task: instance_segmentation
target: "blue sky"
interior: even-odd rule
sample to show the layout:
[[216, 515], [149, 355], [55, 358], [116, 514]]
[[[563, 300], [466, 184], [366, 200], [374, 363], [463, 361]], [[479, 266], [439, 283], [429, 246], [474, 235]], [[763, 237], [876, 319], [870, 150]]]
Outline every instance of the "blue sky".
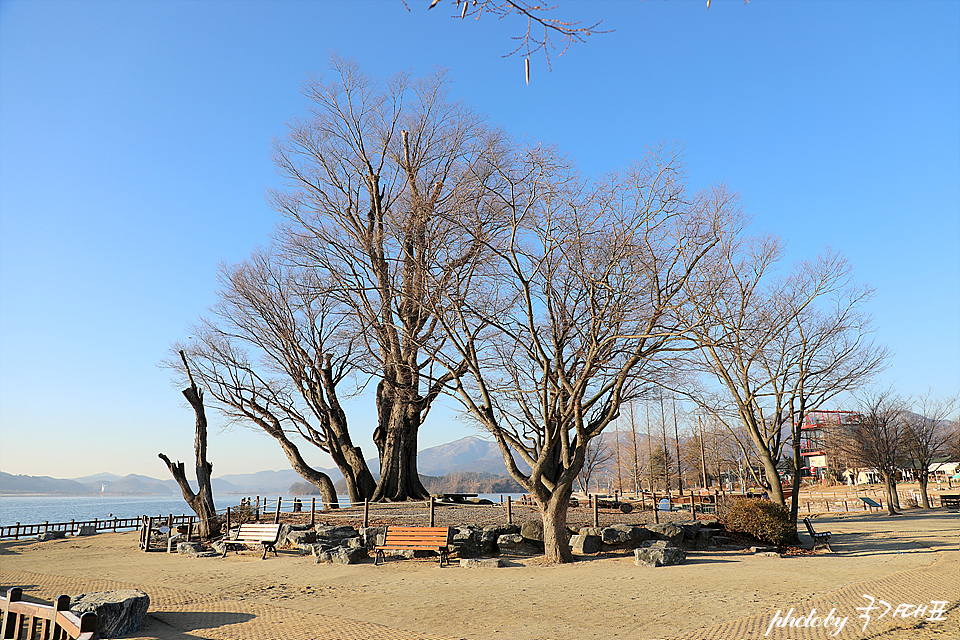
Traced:
[[[215, 299], [217, 264], [237, 262], [266, 241], [278, 218], [265, 201], [265, 190], [281, 185], [271, 163], [271, 140], [308, 106], [299, 90], [308, 74], [325, 71], [329, 53], [355, 58], [369, 75], [385, 77], [402, 70], [422, 75], [441, 65], [455, 78], [452, 93], [515, 135], [552, 142], [575, 158], [587, 175], [622, 167], [662, 140], [685, 143], [688, 175], [694, 188], [721, 181], [740, 192], [754, 231], [778, 234], [789, 242], [789, 259], [804, 259], [832, 246], [850, 258], [858, 281], [877, 288], [872, 307], [878, 339], [896, 354], [880, 381], [906, 396], [960, 391], [960, 1], [786, 2], [696, 1], [559, 1], [559, 18], [602, 22], [611, 32], [574, 45], [547, 70], [542, 54], [533, 55], [531, 84], [524, 83], [522, 56], [504, 57], [525, 27], [515, 19], [454, 20], [451, 5], [427, 11], [428, 0], [401, 0], [200, 2], [4, 1], [0, 4], [0, 471], [71, 478], [101, 471], [166, 476], [157, 452], [191, 461], [193, 414], [157, 363]], [[214, 475], [286, 468], [287, 462], [273, 441], [249, 430], [214, 431], [210, 437]], [[450, 411], [439, 411], [420, 432], [422, 449], [472, 433]], [[348, 407], [356, 438], [371, 456], [372, 401], [362, 398]], [[311, 463], [332, 466], [322, 456], [309, 453]]]

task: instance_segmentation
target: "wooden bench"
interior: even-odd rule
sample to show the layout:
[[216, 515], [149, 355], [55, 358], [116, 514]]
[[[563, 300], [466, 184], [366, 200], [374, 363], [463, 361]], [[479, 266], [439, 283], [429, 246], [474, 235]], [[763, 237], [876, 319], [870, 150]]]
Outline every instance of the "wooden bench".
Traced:
[[241, 524], [236, 539], [223, 539], [224, 547], [223, 557], [225, 557], [228, 550], [242, 548], [249, 544], [260, 544], [263, 548], [263, 555], [261, 559], [265, 559], [269, 550], [278, 556], [275, 546], [278, 542], [280, 528], [280, 524], [258, 524], [249, 523]]
[[939, 496], [942, 507], [947, 508], [960, 508], [960, 495], [943, 494]]
[[53, 605], [37, 604], [22, 601], [22, 588], [15, 587], [7, 590], [5, 596], [0, 598], [3, 616], [0, 634], [3, 638], [30, 638], [40, 640], [91, 640], [96, 636], [97, 616], [95, 612], [88, 612], [79, 617], [70, 611], [70, 597], [66, 595], [59, 596]]
[[447, 557], [450, 531], [449, 527], [400, 527], [388, 526], [385, 535], [384, 544], [375, 546], [375, 566], [385, 559], [384, 551], [414, 551], [418, 550], [438, 552], [440, 559], [440, 567], [443, 567], [445, 562], [449, 564]]
[[815, 531], [809, 518], [804, 518], [804, 522], [809, 534], [814, 542], [814, 550], [819, 546], [825, 546], [829, 551], [833, 552], [829, 542], [832, 536], [832, 532], [825, 532], [819, 533]]

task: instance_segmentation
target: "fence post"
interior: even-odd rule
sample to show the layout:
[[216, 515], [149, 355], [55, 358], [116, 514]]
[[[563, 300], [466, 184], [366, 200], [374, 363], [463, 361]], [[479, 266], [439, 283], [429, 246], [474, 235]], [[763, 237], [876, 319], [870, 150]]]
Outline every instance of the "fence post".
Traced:
[[231, 508], [228, 506], [226, 509], [226, 526], [225, 537], [229, 537], [230, 528], [231, 520]]
[[117, 529], [117, 518], [112, 513], [111, 516], [113, 521], [113, 525], [112, 529], [113, 533], [116, 533]]
[[275, 513], [274, 524], [279, 524], [280, 518], [280, 514], [282, 497], [278, 497], [277, 507]]
[[75, 519], [71, 519], [70, 522], [70, 535], [74, 535], [75, 527]]
[[364, 500], [363, 527], [369, 527], [369, 498], [365, 498]]
[[14, 540], [17, 540], [19, 537], [20, 522], [15, 523], [14, 532]]
[[315, 522], [316, 502], [316, 498], [312, 496], [311, 501], [311, 529], [315, 528]]
[[655, 524], [659, 524], [659, 511], [656, 491], [652, 491], [652, 503], [655, 520]]
[[147, 525], [145, 543], [145, 552], [150, 552], [150, 543], [151, 533], [153, 528], [154, 522], [154, 517], [149, 517]]
[[428, 503], [429, 505], [429, 526], [434, 528], [435, 524], [435, 500], [433, 496], [430, 496]]
[[512, 503], [511, 496], [508, 495], [506, 501], [506, 509], [508, 524], [513, 524], [512, 511]]
[[256, 496], [256, 503], [254, 515], [254, 519], [256, 523], [259, 523], [260, 503], [260, 496]]
[[594, 496], [593, 503], [593, 524], [594, 528], [599, 527], [599, 501]]

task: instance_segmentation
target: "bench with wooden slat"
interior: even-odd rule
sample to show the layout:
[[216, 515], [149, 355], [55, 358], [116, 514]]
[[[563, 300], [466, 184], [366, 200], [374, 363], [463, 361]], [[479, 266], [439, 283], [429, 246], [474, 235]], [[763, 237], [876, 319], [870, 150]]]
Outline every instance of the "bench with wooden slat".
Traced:
[[385, 559], [384, 551], [432, 551], [439, 554], [441, 568], [445, 563], [449, 564], [447, 557], [450, 531], [449, 527], [399, 527], [389, 526], [386, 531], [384, 543], [375, 547], [375, 566]]
[[241, 524], [236, 539], [223, 539], [224, 547], [224, 558], [228, 550], [232, 549], [237, 550], [251, 544], [260, 544], [263, 548], [262, 560], [266, 558], [268, 551], [271, 551], [278, 556], [275, 546], [278, 542], [280, 528], [280, 524], [258, 524], [248, 523]]
[[941, 506], [945, 508], [960, 508], [960, 495], [941, 494], [939, 497], [940, 499]]
[[37, 640], [92, 640], [96, 635], [97, 617], [95, 613], [88, 612], [79, 617], [70, 611], [70, 597], [66, 595], [59, 596], [53, 605], [37, 604], [22, 601], [22, 588], [12, 588], [7, 590], [5, 596], [0, 597], [2, 608], [2, 622], [0, 622], [0, 637], [5, 638], [29, 638]]

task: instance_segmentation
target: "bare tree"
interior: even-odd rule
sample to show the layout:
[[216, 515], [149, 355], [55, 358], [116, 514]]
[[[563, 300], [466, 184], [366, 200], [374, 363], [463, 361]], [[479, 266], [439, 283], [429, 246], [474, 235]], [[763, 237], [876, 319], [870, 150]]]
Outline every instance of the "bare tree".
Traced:
[[[461, 20], [469, 16], [478, 20], [485, 14], [501, 19], [516, 16], [526, 20], [526, 31], [513, 39], [519, 42], [516, 48], [504, 57], [510, 56], [522, 51], [524, 56], [526, 79], [528, 85], [530, 77], [530, 55], [542, 50], [549, 69], [551, 51], [558, 51], [553, 38], [560, 38], [561, 47], [558, 55], [563, 55], [572, 43], [584, 43], [589, 36], [601, 33], [610, 33], [598, 29], [602, 19], [589, 26], [584, 26], [580, 21], [567, 21], [554, 17], [552, 13], [558, 6], [520, 0], [450, 0], [456, 7], [456, 12]], [[439, 4], [440, 0], [431, 0], [428, 8], [432, 9]], [[408, 0], [402, 0], [406, 6]]]
[[886, 493], [888, 515], [896, 515], [899, 502], [896, 490], [898, 469], [904, 457], [908, 425], [905, 402], [890, 391], [876, 391], [862, 394], [858, 397], [860, 418], [859, 422], [850, 426], [851, 437], [846, 441], [849, 448], [848, 454], [863, 466], [875, 468], [883, 480]]
[[611, 461], [615, 459], [615, 449], [604, 442], [602, 438], [598, 438], [591, 441], [586, 448], [583, 467], [580, 474], [576, 477], [581, 492], [588, 492], [591, 482], [597, 474], [607, 470]]
[[[573, 483], [583, 467], [587, 447], [618, 415], [622, 405], [639, 395], [643, 378], [653, 376], [657, 356], [665, 354], [681, 335], [669, 321], [677, 311], [686, 281], [698, 263], [714, 248], [719, 234], [731, 232], [736, 221], [734, 200], [722, 190], [693, 197], [684, 192], [677, 154], [655, 156], [599, 185], [586, 184], [554, 151], [537, 147], [503, 160], [484, 182], [483, 216], [490, 215], [491, 224], [463, 223], [491, 256], [482, 271], [458, 271], [435, 305], [436, 313], [449, 339], [449, 390], [498, 442], [509, 472], [534, 497], [543, 519], [545, 555], [553, 563], [572, 560], [566, 536], [567, 505]], [[514, 451], [531, 469], [525, 474], [516, 462]]]
[[755, 481], [767, 489], [772, 500], [785, 506], [785, 499], [777, 466], [787, 447], [794, 447], [794, 492], [799, 491], [799, 452], [795, 446], [802, 416], [831, 399], [868, 381], [883, 366], [887, 353], [869, 341], [870, 319], [859, 310], [871, 295], [870, 289], [852, 287], [848, 263], [840, 256], [830, 252], [813, 261], [799, 264], [787, 278], [775, 279], [774, 268], [783, 251], [779, 239], [761, 238], [742, 244], [737, 240], [724, 244], [724, 260], [709, 264], [717, 270], [692, 283], [711, 283], [687, 296], [692, 305], [686, 316], [691, 338], [699, 347], [699, 359], [689, 363], [717, 382], [718, 386], [687, 389], [685, 394], [727, 426], [741, 425], [749, 439], [740, 442], [745, 461], [757, 456], [763, 474], [748, 466]]
[[905, 452], [909, 457], [914, 469], [918, 470], [922, 505], [926, 509], [931, 508], [928, 493], [929, 471], [935, 460], [948, 455], [950, 447], [957, 435], [951, 427], [953, 422], [949, 419], [955, 414], [958, 398], [935, 398], [929, 392], [915, 403], [915, 411], [907, 416], [904, 447]]
[[381, 475], [373, 500], [422, 499], [428, 495], [419, 478], [416, 465], [418, 431], [440, 390], [453, 374], [435, 374], [435, 358], [445, 339], [425, 303], [429, 285], [441, 286], [445, 274], [475, 262], [476, 244], [464, 240], [453, 224], [463, 209], [472, 207], [476, 180], [488, 155], [498, 153], [498, 132], [487, 127], [468, 107], [447, 101], [447, 81], [441, 73], [418, 81], [399, 75], [383, 85], [364, 76], [353, 62], [334, 58], [331, 64], [337, 77], [328, 82], [319, 77], [309, 81], [304, 91], [313, 103], [310, 119], [292, 122], [287, 139], [275, 145], [275, 163], [289, 182], [289, 189], [272, 193], [274, 207], [290, 219], [281, 236], [286, 258], [305, 269], [315, 270], [330, 279], [329, 295], [352, 311], [360, 329], [356, 364], [377, 382], [376, 400], [379, 422], [373, 436], [380, 458]]
[[282, 265], [270, 250], [260, 250], [244, 263], [222, 268], [220, 297], [211, 317], [203, 320], [193, 330], [192, 339], [182, 346], [200, 378], [217, 401], [216, 406], [230, 419], [262, 430], [279, 442], [294, 470], [321, 490], [325, 503], [334, 508], [339, 502], [331, 479], [305, 462], [296, 441], [304, 441], [330, 455], [344, 476], [352, 503], [371, 497], [376, 486], [360, 448], [353, 444], [337, 388], [354, 369], [352, 359], [356, 328], [335, 298], [327, 295], [325, 282], [313, 271]]
[[202, 538], [208, 538], [218, 533], [220, 524], [214, 502], [211, 481], [212, 465], [207, 458], [207, 422], [204, 405], [203, 390], [197, 386], [193, 378], [185, 355], [181, 350], [180, 354], [184, 371], [191, 384], [181, 392], [194, 410], [196, 418], [195, 431], [195, 471], [198, 484], [198, 491], [194, 492], [186, 477], [184, 463], [180, 462], [173, 463], [165, 454], [159, 452], [158, 457], [162, 459], [180, 487], [185, 500], [198, 517], [198, 535]]

